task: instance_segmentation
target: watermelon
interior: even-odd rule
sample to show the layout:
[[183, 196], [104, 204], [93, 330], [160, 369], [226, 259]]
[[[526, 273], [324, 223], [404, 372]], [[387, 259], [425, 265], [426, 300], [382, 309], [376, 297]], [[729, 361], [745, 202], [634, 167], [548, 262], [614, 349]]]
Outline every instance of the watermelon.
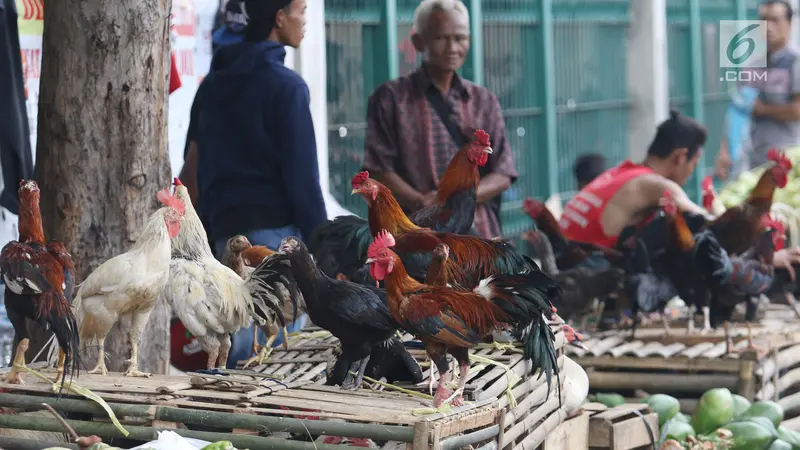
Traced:
[[729, 423], [724, 428], [729, 430], [733, 435], [733, 445], [732, 450], [766, 450], [775, 438], [771, 432], [757, 423], [749, 421]]
[[596, 401], [610, 408], [616, 407], [625, 403], [624, 397], [619, 394], [615, 393], [598, 393], [595, 395]]
[[748, 422], [755, 423], [759, 425], [763, 428], [769, 431], [775, 438], [779, 438], [776, 428], [770, 419], [765, 417], [743, 417], [733, 422]]
[[748, 417], [765, 417], [772, 421], [775, 427], [779, 426], [784, 417], [784, 412], [782, 407], [776, 403], [771, 401], [760, 401], [754, 403], [740, 416], [741, 418]]
[[690, 423], [690, 419], [685, 415], [682, 413], [678, 412], [671, 420], [686, 423]]
[[777, 439], [765, 450], [793, 450], [793, 449], [792, 445], [782, 440], [778, 439]]
[[674, 439], [681, 442], [685, 440], [688, 436], [695, 436], [695, 432], [691, 425], [687, 423], [673, 419], [666, 422], [666, 435], [667, 439]]
[[745, 398], [737, 394], [733, 394], [734, 408], [734, 419], [741, 417], [744, 412], [751, 406], [751, 402]]
[[706, 434], [711, 432], [732, 420], [734, 412], [734, 404], [732, 396], [729, 390], [725, 388], [716, 388], [708, 391], [703, 394], [692, 416], [691, 425], [698, 434]]
[[654, 394], [646, 399], [646, 402], [652, 411], [657, 413], [659, 421], [659, 427], [661, 427], [679, 412], [680, 406], [678, 400], [671, 396], [663, 394]]
[[791, 444], [794, 450], [800, 450], [800, 433], [782, 426], [777, 427], [777, 432], [779, 439]]

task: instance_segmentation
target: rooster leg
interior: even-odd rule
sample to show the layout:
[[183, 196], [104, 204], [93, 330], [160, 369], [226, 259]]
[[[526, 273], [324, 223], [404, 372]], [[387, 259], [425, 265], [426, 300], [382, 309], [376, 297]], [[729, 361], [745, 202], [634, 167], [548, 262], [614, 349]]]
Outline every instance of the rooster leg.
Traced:
[[694, 305], [690, 305], [689, 308], [688, 320], [687, 325], [687, 335], [690, 335], [694, 333], [695, 329], [695, 319], [694, 321], [696, 310], [696, 306]]
[[256, 366], [264, 364], [264, 362], [268, 360], [269, 355], [273, 352], [273, 343], [277, 338], [277, 334], [272, 334], [268, 339], [264, 346], [260, 350], [259, 354], [247, 360], [243, 367], [244, 370], [255, 363]]
[[105, 336], [99, 338], [98, 354], [97, 359], [97, 363], [94, 369], [91, 370], [87, 373], [92, 374], [96, 374], [107, 375], [108, 371], [105, 364], [104, 345]]
[[712, 328], [710, 324], [710, 307], [708, 306], [704, 306], [702, 307], [703, 317], [703, 328], [700, 333], [707, 333], [712, 331]]
[[66, 355], [63, 350], [59, 347], [59, 355], [57, 365], [57, 380], [61, 379], [64, 373], [65, 369], [65, 359]]
[[252, 347], [252, 351], [251, 356], [255, 356], [259, 354], [260, 347], [258, 343], [258, 335], [259, 327], [254, 324], [253, 342]]
[[432, 359], [428, 358], [430, 362], [430, 366], [428, 382], [429, 395], [433, 395], [434, 391], [434, 386], [436, 378], [436, 366], [433, 362]]
[[11, 371], [7, 375], [5, 382], [11, 384], [24, 384], [24, 380], [22, 378], [22, 372], [20, 367], [25, 367], [25, 355], [28, 349], [30, 339], [24, 338], [19, 343], [16, 349], [16, 352]]
[[661, 316], [664, 329], [664, 335], [666, 336], [670, 336], [671, 334], [671, 329], [669, 323], [669, 319], [666, 313], [662, 311]]
[[128, 361], [129, 365], [124, 375], [132, 377], [150, 377], [151, 373], [142, 372], [138, 370], [138, 350], [142, 331], [147, 322], [151, 311], [145, 312], [136, 312], [132, 314], [131, 327], [129, 332], [129, 336], [131, 343], [131, 357]]
[[231, 345], [231, 336], [228, 334], [224, 334], [220, 340], [220, 347], [217, 367], [221, 369], [227, 369], [227, 362]]
[[465, 348], [459, 348], [451, 350], [451, 353], [457, 361], [459, 369], [459, 381], [457, 395], [452, 402], [452, 406], [462, 406], [464, 403], [463, 396], [463, 392], [466, 384], [470, 366], [469, 350]]
[[725, 340], [725, 354], [729, 354], [733, 352], [733, 347], [731, 338], [730, 333], [730, 325], [728, 321], [724, 321], [723, 325]]
[[364, 374], [371, 355], [367, 355], [367, 356], [355, 361], [348, 367], [348, 371], [342, 383], [341, 388], [344, 390], [355, 390], [362, 386]]
[[800, 305], [799, 307], [796, 299], [793, 293], [789, 291], [784, 294], [787, 302], [789, 305], [793, 310], [798, 318], [800, 318]]

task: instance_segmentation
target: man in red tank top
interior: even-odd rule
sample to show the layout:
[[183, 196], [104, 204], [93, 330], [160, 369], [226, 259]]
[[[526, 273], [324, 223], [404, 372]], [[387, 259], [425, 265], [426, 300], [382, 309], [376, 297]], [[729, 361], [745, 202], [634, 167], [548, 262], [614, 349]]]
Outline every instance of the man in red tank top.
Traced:
[[706, 141], [707, 135], [705, 128], [693, 119], [672, 110], [669, 119], [659, 125], [657, 132], [649, 148], [645, 161], [641, 164], [626, 161], [600, 175], [587, 185], [571, 200], [565, 205], [559, 224], [562, 231], [567, 239], [611, 247], [615, 246], [619, 233], [627, 226], [639, 223], [653, 206], [657, 205], [666, 190], [670, 192], [680, 210], [709, 216], [705, 210], [691, 201], [682, 188], [694, 170], [700, 158], [701, 150]]

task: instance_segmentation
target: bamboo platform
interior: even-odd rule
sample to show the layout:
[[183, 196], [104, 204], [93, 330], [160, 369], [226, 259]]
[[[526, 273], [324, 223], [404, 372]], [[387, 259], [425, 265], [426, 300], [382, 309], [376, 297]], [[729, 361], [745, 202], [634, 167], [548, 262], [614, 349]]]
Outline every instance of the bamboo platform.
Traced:
[[[230, 375], [155, 376], [150, 378], [132, 379], [116, 374], [105, 376], [82, 374], [76, 382], [101, 396], [111, 407], [130, 433], [129, 439], [148, 441], [156, 438], [156, 430], [171, 429], [184, 436], [212, 441], [229, 440], [238, 448], [261, 449], [328, 449], [342, 447], [312, 441], [319, 436], [328, 435], [370, 439], [376, 442], [399, 442], [409, 449], [444, 449], [496, 441], [503, 415], [496, 401], [475, 402], [446, 413], [414, 415], [412, 409], [430, 407], [429, 402], [405, 394], [364, 390], [351, 391], [315, 384], [302, 376], [289, 380], [262, 380], [260, 374], [235, 371]], [[73, 396], [57, 399], [52, 392], [52, 384], [27, 376], [25, 385], [0, 384], [0, 405], [19, 410], [39, 410], [43, 401], [64, 412], [92, 414], [93, 420], [72, 420], [71, 424], [79, 434], [95, 434], [106, 439], [123, 437], [120, 431], [108, 422], [108, 415], [95, 403]], [[0, 415], [0, 427], [38, 431], [64, 431], [55, 418], [30, 420], [18, 415]], [[53, 369], [41, 371], [47, 375], [54, 375]], [[306, 440], [287, 440], [292, 435]], [[260, 437], [266, 433], [272, 437]]]
[[[507, 394], [509, 379], [505, 368], [473, 362], [465, 388], [464, 398], [475, 403], [493, 402], [505, 413], [500, 431], [501, 449], [533, 449], [542, 444], [547, 436], [563, 422], [567, 415], [559, 406], [555, 379], [549, 395], [545, 381], [528, 376], [532, 368], [523, 360], [520, 349], [506, 346], [480, 345], [472, 352], [506, 365], [518, 379], [510, 390], [517, 404], [512, 408]], [[290, 349], [275, 348], [266, 364], [251, 368], [262, 374], [283, 374], [291, 372], [293, 377], [298, 374], [318, 385], [324, 384], [326, 366], [331, 364], [337, 353], [338, 340], [331, 335], [307, 340], [300, 344], [290, 345]], [[401, 387], [426, 394], [430, 373], [430, 365], [421, 344], [409, 335], [403, 335], [408, 350], [418, 361], [423, 369], [424, 381], [416, 385], [397, 384]], [[560, 350], [565, 346], [566, 340], [559, 326], [553, 325], [552, 329], [556, 336], [556, 348]], [[559, 367], [563, 369], [566, 356], [561, 355], [558, 361]], [[398, 448], [396, 442], [387, 444], [382, 448], [389, 449]], [[559, 380], [562, 385], [568, 376], [562, 372]], [[302, 331], [312, 333], [319, 329], [311, 327]]]
[[739, 352], [726, 354], [724, 331], [720, 329], [702, 335], [698, 330], [689, 335], [685, 329], [673, 325], [667, 334], [663, 328], [637, 329], [635, 339], [630, 339], [630, 331], [609, 331], [583, 337], [589, 352], [569, 346], [565, 352], [587, 371], [592, 392], [618, 392], [635, 401], [638, 393], [666, 393], [680, 399], [682, 412], [691, 412], [702, 393], [713, 388], [724, 387], [751, 400], [772, 400], [781, 403], [789, 417], [800, 414], [800, 330], [800, 322], [795, 319], [794, 313], [787, 305], [770, 305], [764, 312], [763, 319], [752, 325], [753, 343], [760, 349], [743, 351], [747, 346], [747, 331], [743, 324], [733, 324], [731, 335], [734, 350]]

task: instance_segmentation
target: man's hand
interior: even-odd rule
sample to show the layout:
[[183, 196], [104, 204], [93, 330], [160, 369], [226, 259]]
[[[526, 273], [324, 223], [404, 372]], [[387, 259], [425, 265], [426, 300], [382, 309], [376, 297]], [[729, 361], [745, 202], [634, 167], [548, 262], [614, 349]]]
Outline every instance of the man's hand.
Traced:
[[758, 116], [764, 115], [764, 105], [759, 98], [757, 98], [754, 103], [751, 111], [751, 115], [755, 117]]
[[726, 180], [729, 176], [731, 165], [731, 161], [730, 154], [726, 145], [722, 145], [720, 149], [716, 158], [715, 165], [715, 174], [718, 179], [722, 180]]
[[796, 248], [783, 249], [774, 253], [773, 266], [777, 268], [785, 269], [788, 273], [792, 281], [794, 281], [796, 276], [795, 271], [792, 265], [800, 263], [800, 248], [794, 247]]
[[423, 195], [422, 198], [422, 206], [425, 207], [432, 205], [435, 201], [436, 199], [437, 191], [435, 190]]
[[81, 450], [85, 450], [88, 449], [94, 445], [100, 443], [102, 443], [102, 439], [95, 435], [85, 437], [81, 437], [76, 440], [76, 444], [78, 445]]

